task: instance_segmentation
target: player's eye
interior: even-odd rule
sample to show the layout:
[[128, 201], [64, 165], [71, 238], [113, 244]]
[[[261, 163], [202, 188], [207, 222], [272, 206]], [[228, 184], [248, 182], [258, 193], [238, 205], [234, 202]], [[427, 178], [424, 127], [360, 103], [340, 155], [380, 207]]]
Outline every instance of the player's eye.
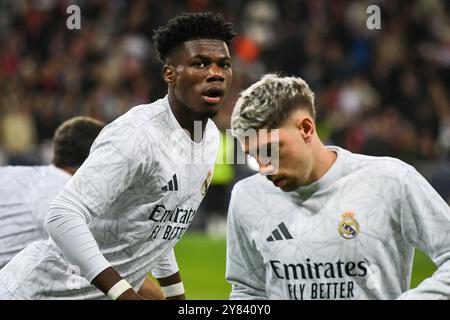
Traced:
[[205, 63], [204, 63], [201, 61], [196, 61], [192, 63], [192, 66], [196, 68], [203, 68], [205, 67]]
[[219, 64], [220, 67], [224, 69], [228, 69], [231, 68], [231, 63], [227, 62], [222, 62], [224, 63]]

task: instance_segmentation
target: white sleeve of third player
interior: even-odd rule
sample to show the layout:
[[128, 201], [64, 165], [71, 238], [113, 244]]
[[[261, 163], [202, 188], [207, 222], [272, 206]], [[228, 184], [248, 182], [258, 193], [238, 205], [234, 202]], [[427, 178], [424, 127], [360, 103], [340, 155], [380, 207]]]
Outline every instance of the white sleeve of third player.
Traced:
[[151, 271], [153, 276], [158, 279], [168, 277], [174, 274], [179, 271], [178, 265], [176, 259], [175, 254], [173, 249], [171, 249], [171, 251], [166, 255], [158, 259], [155, 266]]
[[239, 204], [248, 203], [238, 192], [238, 188], [235, 187], [232, 193], [228, 212], [227, 231], [227, 245], [226, 268], [226, 279], [232, 286], [232, 290], [230, 295], [230, 299], [235, 300], [263, 300], [267, 299], [265, 273], [265, 266], [262, 258], [252, 242], [248, 238], [249, 234], [247, 233], [243, 224], [238, 221], [238, 216], [245, 212], [246, 208], [241, 208]]
[[149, 150], [141, 130], [134, 128], [133, 124], [123, 121], [118, 125], [104, 129], [94, 143], [90, 155], [57, 197], [51, 206], [47, 217], [46, 226], [49, 235], [59, 247], [68, 261], [79, 267], [83, 276], [90, 282], [101, 272], [111, 266], [101, 252], [98, 245], [89, 229], [88, 224], [96, 217], [112, 211], [112, 205], [118, 197], [130, 187], [136, 175], [143, 170], [143, 166], [147, 164], [147, 159], [141, 159], [146, 156], [138, 150]]
[[415, 247], [419, 248], [431, 258], [438, 268], [432, 276], [426, 279], [415, 288], [407, 291], [398, 298], [401, 299], [418, 299], [423, 300], [446, 299], [450, 299], [450, 208], [447, 204], [428, 182], [415, 170], [415, 169], [410, 168], [409, 172], [405, 179], [402, 189], [401, 215], [402, 233], [406, 242]]

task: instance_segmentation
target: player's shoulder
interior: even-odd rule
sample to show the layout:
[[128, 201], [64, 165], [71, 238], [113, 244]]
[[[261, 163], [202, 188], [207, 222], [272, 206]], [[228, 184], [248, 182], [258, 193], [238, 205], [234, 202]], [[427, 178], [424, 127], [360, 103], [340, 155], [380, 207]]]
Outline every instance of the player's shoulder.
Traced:
[[[24, 166], [2, 166], [0, 169], [0, 181], [3, 181], [0, 185], [0, 191], [1, 195], [6, 194], [6, 197], [11, 197], [10, 193], [15, 195], [13, 196], [18, 196], [17, 192], [10, 192], [14, 189], [16, 191], [17, 188], [25, 189], [26, 188], [30, 188], [30, 184], [26, 182], [32, 180], [29, 175], [34, 176], [34, 171], [28, 167]], [[23, 183], [23, 187], [18, 187]]]
[[0, 167], [0, 180], [4, 182], [2, 186], [11, 190], [19, 186], [23, 192], [26, 189], [34, 189], [38, 190], [42, 187], [48, 185], [57, 185], [66, 183], [70, 179], [70, 175], [62, 170], [57, 168], [53, 165], [40, 165], [38, 166], [10, 166]]
[[132, 108], [127, 112], [116, 119], [107, 125], [105, 127], [98, 136], [93, 146], [94, 149], [105, 143], [111, 143], [125, 146], [131, 141], [142, 143], [150, 139], [151, 140], [152, 135], [147, 133], [150, 131], [157, 133], [161, 130], [157, 125], [162, 121], [157, 121], [167, 110], [167, 98], [163, 98], [149, 104], [144, 104], [138, 105]]
[[45, 166], [40, 166], [39, 170], [40, 174], [47, 185], [54, 185], [63, 184], [67, 182], [71, 177], [71, 175], [63, 170], [59, 168], [54, 165], [47, 165]]
[[106, 127], [115, 128], [119, 128], [126, 127], [132, 130], [139, 130], [145, 127], [148, 127], [148, 123], [154, 122], [160, 117], [166, 113], [168, 105], [167, 96], [154, 102], [147, 104], [143, 104], [137, 105], [133, 107], [127, 112], [115, 120], [110, 124]]
[[0, 167], [0, 175], [3, 181], [7, 181], [4, 179], [17, 179], [21, 180], [26, 179], [26, 180], [31, 179], [35, 179], [41, 176], [44, 176], [48, 174], [49, 168], [50, 166], [22, 166], [6, 166]]
[[135, 106], [122, 116], [124, 121], [131, 121], [137, 126], [144, 126], [161, 116], [166, 112], [168, 108], [168, 104], [167, 97], [165, 97], [148, 104], [142, 104]]
[[369, 174], [375, 174], [379, 176], [385, 176], [385, 177], [402, 179], [406, 175], [412, 172], [416, 171], [414, 167], [401, 160], [397, 158], [386, 156], [373, 156], [354, 153], [349, 152], [350, 156], [348, 158], [349, 160], [347, 169], [351, 172], [362, 171]]

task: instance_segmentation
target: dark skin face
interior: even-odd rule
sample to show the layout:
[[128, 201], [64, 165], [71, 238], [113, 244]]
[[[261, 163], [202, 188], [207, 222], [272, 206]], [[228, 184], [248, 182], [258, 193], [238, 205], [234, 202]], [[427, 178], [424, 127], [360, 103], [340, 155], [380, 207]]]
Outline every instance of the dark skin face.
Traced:
[[202, 121], [202, 127], [204, 128], [209, 118], [213, 117], [218, 113], [231, 86], [232, 79], [231, 60], [228, 48], [224, 41], [213, 39], [197, 39], [184, 42], [177, 47], [168, 57], [163, 70], [164, 78], [169, 87], [168, 94], [171, 109], [181, 126], [189, 131], [193, 138], [194, 121]]

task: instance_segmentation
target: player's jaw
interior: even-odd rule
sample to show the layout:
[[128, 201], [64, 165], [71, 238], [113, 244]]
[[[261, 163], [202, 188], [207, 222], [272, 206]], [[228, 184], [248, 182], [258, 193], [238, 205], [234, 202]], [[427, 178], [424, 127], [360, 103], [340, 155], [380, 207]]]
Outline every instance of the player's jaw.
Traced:
[[288, 175], [282, 174], [279, 174], [275, 175], [270, 175], [266, 177], [277, 187], [286, 192], [294, 190], [298, 187], [296, 178]]

